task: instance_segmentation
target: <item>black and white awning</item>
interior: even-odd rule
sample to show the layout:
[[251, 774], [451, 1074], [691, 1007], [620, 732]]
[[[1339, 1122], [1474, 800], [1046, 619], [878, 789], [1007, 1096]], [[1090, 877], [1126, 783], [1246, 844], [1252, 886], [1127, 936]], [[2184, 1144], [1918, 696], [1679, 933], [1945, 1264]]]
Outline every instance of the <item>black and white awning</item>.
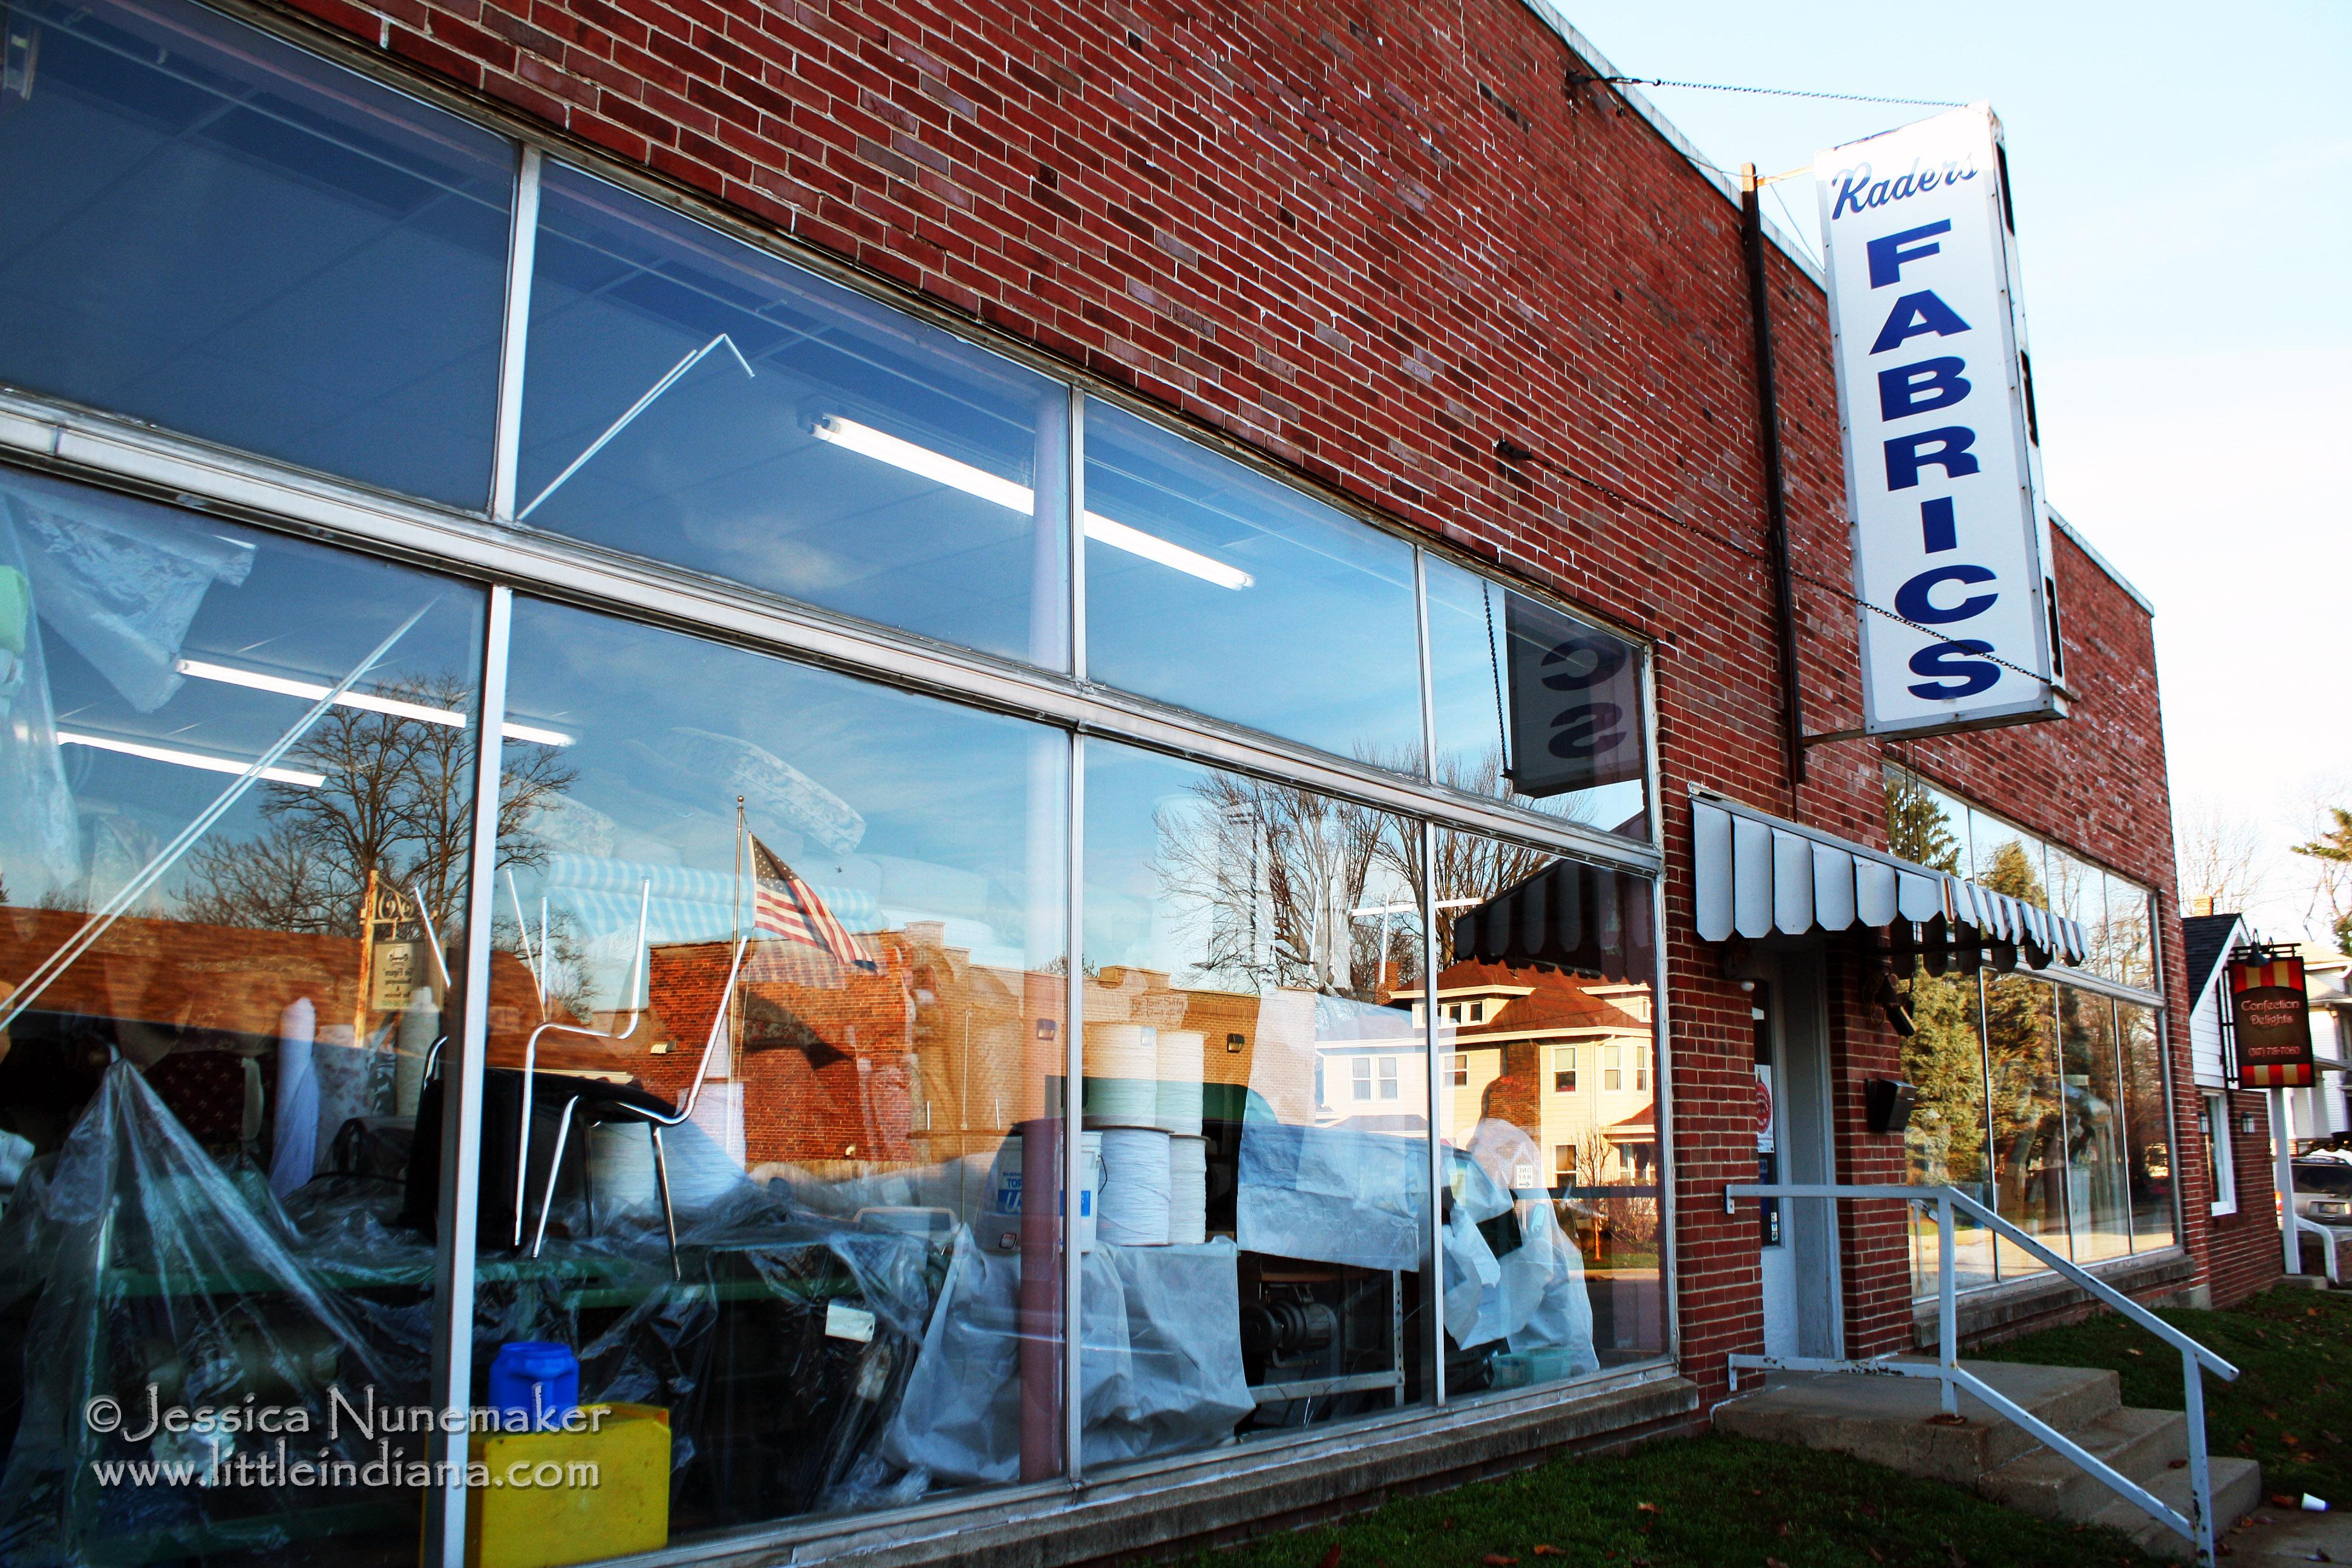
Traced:
[[1901, 951], [1917, 940], [1911, 927], [1927, 928], [1928, 945], [2011, 950], [2037, 970], [2053, 962], [2079, 965], [2088, 954], [2086, 934], [2079, 922], [1963, 879], [1723, 801], [1694, 798], [1692, 818], [1697, 933], [1708, 941], [1840, 931], [1856, 926], [1889, 930], [1891, 945]]

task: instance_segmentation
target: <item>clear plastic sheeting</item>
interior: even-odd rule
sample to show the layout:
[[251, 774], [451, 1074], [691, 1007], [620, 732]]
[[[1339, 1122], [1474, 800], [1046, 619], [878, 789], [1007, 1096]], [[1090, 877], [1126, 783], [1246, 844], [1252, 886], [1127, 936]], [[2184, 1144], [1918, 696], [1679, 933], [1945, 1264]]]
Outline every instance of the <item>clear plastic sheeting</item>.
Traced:
[[[310, 1429], [287, 1435], [299, 1457], [366, 1463], [374, 1450], [347, 1422], [336, 1436], [326, 1430], [331, 1401], [415, 1405], [425, 1394], [416, 1326], [353, 1310], [352, 1298], [326, 1285], [254, 1166], [226, 1171], [185, 1131], [131, 1065], [118, 1060], [60, 1150], [26, 1179], [0, 1226], [0, 1309], [31, 1300], [23, 1356], [27, 1375], [21, 1422], [0, 1488], [0, 1559], [18, 1568], [278, 1550], [287, 1561], [334, 1555], [325, 1531], [397, 1521], [412, 1505], [388, 1486], [310, 1489], [195, 1484], [210, 1466], [277, 1450], [277, 1436], [256, 1431], [201, 1436], [150, 1424], [150, 1410], [271, 1407], [309, 1413]], [[104, 1480], [99, 1467], [124, 1460], [184, 1467], [180, 1480]]]
[[[1080, 1373], [1087, 1417], [1083, 1453], [1087, 1465], [1095, 1466], [1223, 1443], [1255, 1408], [1234, 1330], [1240, 1312], [1235, 1247], [1228, 1241], [1185, 1247], [1099, 1247], [1084, 1258]], [[882, 1452], [902, 1472], [927, 1475], [934, 1485], [1013, 1481], [1020, 1474], [1019, 1330], [1020, 1258], [984, 1252], [962, 1237], [905, 1398], [887, 1435]]]
[[[1466, 1151], [1448, 1156], [1456, 1193], [1445, 1234], [1447, 1322], [1461, 1348], [1472, 1349], [1503, 1340], [1511, 1352], [1565, 1351], [1568, 1376], [1599, 1370], [1582, 1255], [1559, 1225], [1550, 1193], [1538, 1182], [1538, 1149], [1526, 1132], [1505, 1121], [1481, 1121]], [[1477, 1287], [1474, 1310], [1465, 1286], [1474, 1279]], [[1488, 1239], [1499, 1224], [1503, 1245], [1498, 1247]]]
[[1415, 1270], [1426, 1248], [1426, 1143], [1420, 1138], [1334, 1127], [1307, 1127], [1251, 1119], [1241, 1134], [1236, 1215], [1238, 1244], [1245, 1251], [1377, 1269]]

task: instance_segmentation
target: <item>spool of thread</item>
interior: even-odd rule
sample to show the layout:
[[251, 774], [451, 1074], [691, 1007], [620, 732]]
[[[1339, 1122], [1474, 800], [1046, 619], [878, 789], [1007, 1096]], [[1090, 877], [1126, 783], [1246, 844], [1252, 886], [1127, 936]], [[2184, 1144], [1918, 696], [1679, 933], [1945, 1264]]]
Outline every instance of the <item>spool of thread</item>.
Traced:
[[1158, 1030], [1151, 1026], [1122, 1023], [1087, 1025], [1084, 1050], [1084, 1113], [1089, 1124], [1101, 1127], [1153, 1127], [1157, 1117]]
[[1158, 1030], [1156, 1122], [1161, 1129], [1180, 1137], [1199, 1137], [1202, 1131], [1205, 1064], [1204, 1036], [1199, 1031], [1164, 1029]]
[[1170, 1240], [1172, 1244], [1193, 1245], [1206, 1241], [1207, 1141], [1201, 1137], [1172, 1136], [1170, 1141]]
[[1104, 1131], [1102, 1152], [1105, 1173], [1097, 1234], [1103, 1242], [1130, 1246], [1165, 1246], [1170, 1240], [1170, 1135], [1156, 1129], [1117, 1127]]

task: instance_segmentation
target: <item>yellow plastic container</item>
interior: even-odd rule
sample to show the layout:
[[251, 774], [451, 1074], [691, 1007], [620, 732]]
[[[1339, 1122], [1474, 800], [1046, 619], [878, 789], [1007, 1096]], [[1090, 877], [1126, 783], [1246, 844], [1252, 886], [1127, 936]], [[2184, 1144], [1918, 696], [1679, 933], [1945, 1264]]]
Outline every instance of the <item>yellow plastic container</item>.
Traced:
[[551, 1568], [657, 1548], [667, 1544], [672, 1437], [666, 1408], [614, 1403], [585, 1407], [598, 1430], [473, 1436], [470, 1458], [486, 1467], [488, 1485], [469, 1489], [467, 1526], [467, 1568]]

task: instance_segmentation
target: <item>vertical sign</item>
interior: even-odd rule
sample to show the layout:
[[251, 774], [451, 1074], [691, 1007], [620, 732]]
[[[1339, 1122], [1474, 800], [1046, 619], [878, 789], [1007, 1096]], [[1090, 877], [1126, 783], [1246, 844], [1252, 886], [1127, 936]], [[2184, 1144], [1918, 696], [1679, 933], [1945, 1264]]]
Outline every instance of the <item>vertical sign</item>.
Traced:
[[2063, 717], [2063, 669], [2036, 429], [2000, 126], [1988, 107], [1979, 104], [1818, 154], [1814, 168], [1827, 265], [1856, 592], [1867, 607], [1859, 608], [1865, 728], [1871, 733], [1944, 731]]
[[2303, 959], [2294, 955], [2275, 956], [2258, 952], [2233, 956], [2227, 966], [2239, 1080], [2242, 1089], [2273, 1089], [2312, 1086], [2315, 1079]]
[[1508, 775], [1514, 791], [1525, 796], [1544, 798], [1645, 776], [1646, 755], [1642, 730], [1642, 672], [1635, 647], [1518, 593], [1506, 593], [1504, 616], [1508, 667], [1511, 747]]

